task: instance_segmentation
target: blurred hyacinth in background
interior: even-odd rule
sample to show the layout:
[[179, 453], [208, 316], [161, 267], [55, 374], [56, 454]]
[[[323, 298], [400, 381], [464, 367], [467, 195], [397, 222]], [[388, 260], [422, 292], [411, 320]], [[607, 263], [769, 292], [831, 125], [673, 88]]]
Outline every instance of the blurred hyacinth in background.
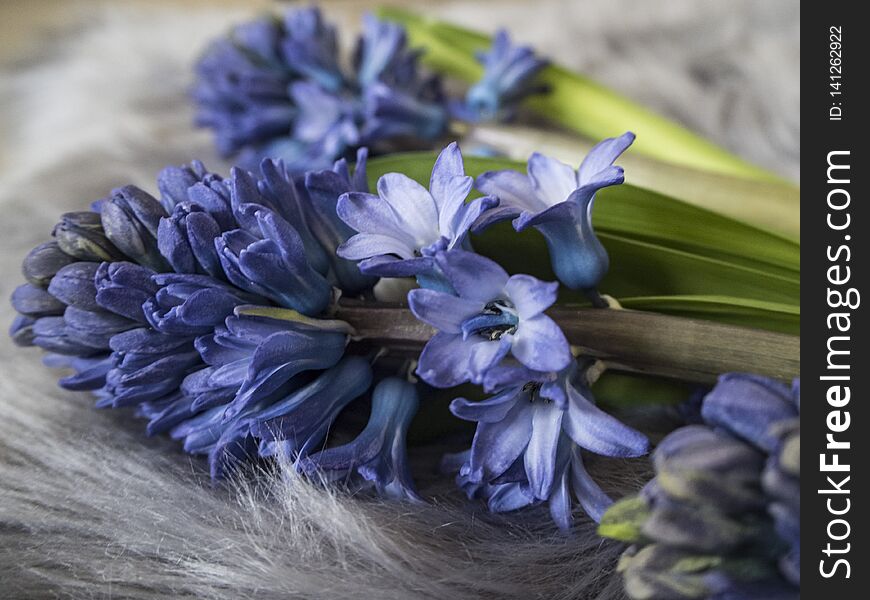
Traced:
[[265, 17], [235, 27], [229, 35], [214, 42], [198, 61], [193, 96], [197, 106], [196, 124], [214, 130], [216, 146], [222, 155], [235, 158], [237, 164], [251, 167], [264, 157], [281, 158], [292, 173], [327, 167], [340, 157], [351, 157], [356, 149], [365, 146], [375, 153], [432, 147], [448, 133], [451, 117], [471, 122], [509, 120], [522, 100], [545, 89], [534, 81], [546, 62], [536, 57], [530, 48], [512, 45], [505, 31], [498, 35], [490, 52], [479, 55], [486, 69], [480, 81], [470, 88], [465, 99], [448, 99], [438, 76], [424, 72], [419, 63], [419, 51], [410, 49], [403, 26], [366, 14], [349, 68], [341, 55], [338, 33], [315, 7], [287, 11], [282, 18]]
[[618, 565], [630, 597], [640, 599], [748, 598], [769, 600], [799, 598], [800, 574], [800, 385], [797, 379], [791, 388], [772, 379], [752, 375], [726, 374], [703, 400], [701, 412], [703, 424], [685, 426], [669, 434], [652, 453], [656, 476], [636, 497], [621, 500], [604, 515], [599, 530], [602, 535], [631, 543]]
[[402, 27], [366, 15], [350, 69], [343, 69], [337, 30], [324, 19], [316, 7], [290, 10], [281, 18], [265, 17], [238, 26], [225, 38], [215, 41], [205, 52], [196, 67], [197, 78], [193, 93], [198, 109], [197, 124], [213, 129], [218, 150], [225, 156], [237, 156], [238, 164], [256, 164], [262, 157], [282, 158], [291, 171], [299, 172], [328, 167], [335, 160], [364, 145], [379, 150], [403, 139], [417, 145], [435, 140], [447, 130], [447, 115], [444, 95], [437, 77], [422, 74], [418, 65], [417, 54], [408, 48]]

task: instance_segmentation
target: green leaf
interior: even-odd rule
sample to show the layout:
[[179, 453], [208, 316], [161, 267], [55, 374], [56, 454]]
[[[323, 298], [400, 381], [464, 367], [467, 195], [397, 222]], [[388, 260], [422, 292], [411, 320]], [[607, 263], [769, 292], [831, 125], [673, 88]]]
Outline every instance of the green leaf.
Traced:
[[[699, 169], [764, 181], [782, 181], [779, 177], [732, 154], [679, 125], [584, 77], [552, 64], [541, 72], [540, 81], [550, 87], [549, 93], [536, 96], [527, 101], [528, 108], [552, 121], [596, 140], [616, 136], [629, 129], [639, 135], [633, 151], [664, 161]], [[385, 7], [378, 11], [382, 17], [399, 22], [406, 27], [412, 44], [425, 48], [424, 61], [434, 69], [471, 82], [480, 76], [482, 69], [473, 56], [475, 52], [490, 47], [490, 38], [479, 33], [423, 17], [399, 8]]]

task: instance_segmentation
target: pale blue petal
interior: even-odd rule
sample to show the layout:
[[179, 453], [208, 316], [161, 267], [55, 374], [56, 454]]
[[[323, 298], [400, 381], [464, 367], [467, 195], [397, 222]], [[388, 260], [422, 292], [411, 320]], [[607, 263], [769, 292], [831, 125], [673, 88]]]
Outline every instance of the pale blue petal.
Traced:
[[345, 241], [336, 251], [340, 257], [350, 260], [359, 260], [386, 254], [392, 254], [404, 259], [414, 258], [414, 249], [402, 241], [385, 235], [360, 233]]
[[596, 522], [600, 522], [601, 518], [613, 501], [590, 476], [583, 463], [579, 448], [575, 446], [572, 450], [571, 465], [571, 479], [574, 492], [586, 514]]
[[486, 195], [492, 195], [499, 198], [501, 207], [509, 207], [517, 210], [517, 212], [527, 211], [535, 213], [545, 209], [549, 206], [538, 198], [533, 187], [530, 178], [525, 174], [512, 170], [485, 172], [476, 178], [474, 187]]
[[578, 170], [578, 178], [580, 187], [601, 178], [600, 174], [613, 164], [616, 159], [631, 145], [635, 138], [633, 132], [628, 132], [616, 138], [608, 138], [595, 145], [586, 156]]
[[575, 170], [571, 167], [559, 161], [536, 152], [530, 158], [528, 162], [528, 172], [531, 183], [538, 199], [548, 206], [552, 206], [567, 199], [572, 192], [579, 187]]
[[481, 341], [473, 343], [468, 361], [468, 367], [471, 381], [476, 384], [481, 384], [487, 372], [504, 358], [511, 350], [512, 341], [510, 335], [503, 335], [499, 340], [491, 341]]
[[509, 411], [516, 403], [524, 398], [528, 400], [528, 396], [523, 396], [521, 387], [513, 387], [480, 401], [473, 402], [463, 398], [455, 398], [450, 405], [451, 412], [460, 419], [485, 423], [494, 423], [503, 420]]
[[567, 417], [563, 419], [563, 428], [573, 441], [583, 448], [604, 456], [619, 457], [631, 457], [640, 456], [647, 453], [649, 446], [646, 436], [622, 423], [617, 419], [598, 408], [575, 388], [568, 386], [569, 402]]
[[470, 462], [470, 468], [472, 472], [481, 471], [484, 480], [490, 480], [504, 473], [514, 462], [526, 448], [532, 434], [531, 403], [523, 402], [518, 402], [508, 412], [503, 420], [495, 423], [479, 423], [472, 444], [472, 452]]
[[464, 320], [481, 312], [484, 307], [482, 303], [468, 300], [437, 291], [426, 289], [413, 289], [408, 294], [408, 302], [411, 311], [418, 319], [444, 332], [455, 334], [462, 333], [461, 325]]
[[387, 173], [380, 178], [377, 183], [377, 188], [379, 196], [391, 205], [400, 220], [400, 225], [406, 227], [409, 235], [415, 239], [418, 249], [428, 245], [439, 237], [437, 229], [438, 213], [434, 200], [428, 190], [415, 181], [400, 173]]
[[528, 275], [520, 274], [511, 276], [503, 289], [516, 308], [520, 319], [529, 319], [538, 315], [555, 303], [558, 293], [558, 282], [545, 282]]
[[459, 295], [464, 298], [486, 303], [500, 298], [503, 294], [503, 290], [508, 280], [508, 274], [494, 261], [473, 253], [460, 250], [453, 250], [436, 255], [436, 262]]
[[573, 358], [567, 341], [562, 331], [554, 321], [545, 315], [541, 314], [530, 319], [521, 319], [515, 334], [511, 352], [521, 363], [530, 369], [540, 371], [560, 371], [569, 365]]
[[439, 332], [429, 340], [420, 355], [416, 373], [427, 383], [435, 387], [448, 388], [469, 381], [471, 375], [469, 369], [470, 357], [474, 344], [469, 341], [463, 340], [461, 335], [450, 334]]
[[552, 494], [549, 499], [549, 509], [552, 519], [563, 532], [569, 531], [573, 524], [573, 520], [571, 508], [571, 494], [568, 481], [568, 472], [566, 468], [562, 473], [557, 482]]
[[549, 497], [553, 483], [557, 448], [561, 432], [561, 425], [563, 412], [553, 405], [540, 402], [534, 402], [532, 410], [532, 432], [524, 458], [525, 469], [531, 492], [538, 498], [544, 500]]

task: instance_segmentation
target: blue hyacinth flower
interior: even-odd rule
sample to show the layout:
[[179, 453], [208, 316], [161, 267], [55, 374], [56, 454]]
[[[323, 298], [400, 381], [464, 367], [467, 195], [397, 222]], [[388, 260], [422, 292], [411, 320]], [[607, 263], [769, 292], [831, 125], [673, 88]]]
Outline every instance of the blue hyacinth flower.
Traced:
[[62, 388], [74, 391], [96, 391], [105, 385], [106, 375], [112, 367], [112, 356], [108, 354], [101, 354], [91, 357], [73, 356], [58, 354], [46, 354], [42, 361], [45, 365], [54, 368], [64, 368], [73, 370], [74, 374], [61, 378], [58, 382]]
[[124, 407], [158, 399], [177, 390], [186, 375], [201, 364], [201, 359], [193, 345], [193, 338], [167, 335], [146, 327], [139, 327], [115, 335], [110, 339], [113, 367], [107, 372], [105, 394], [97, 406]]
[[[319, 10], [313, 7], [286, 12], [283, 21], [286, 34], [280, 45], [283, 58], [296, 74], [308, 78], [327, 90], [339, 90], [344, 84], [343, 76], [338, 64], [338, 38], [335, 28], [324, 21]], [[251, 36], [252, 41], [258, 40], [260, 36]]]
[[199, 204], [185, 201], [175, 205], [172, 214], [160, 221], [157, 238], [159, 251], [175, 271], [181, 273], [202, 273], [215, 278], [223, 279], [223, 272], [213, 240], [221, 234], [222, 228], [212, 214]]
[[[161, 201], [129, 185], [93, 205], [94, 211], [64, 214], [54, 233], [57, 241], [39, 245], [24, 259], [23, 272], [28, 281], [12, 294], [12, 305], [19, 313], [10, 331], [17, 344], [41, 346], [51, 352], [46, 363], [74, 371], [59, 382], [67, 389], [94, 391], [98, 407], [129, 407], [146, 422], [149, 436], [165, 432], [184, 439], [186, 451], [208, 455], [212, 476], [221, 478], [235, 461], [272, 453], [277, 444], [286, 450], [291, 435], [319, 444], [340, 410], [365, 391], [371, 380], [369, 361], [358, 357], [341, 363], [352, 328], [342, 321], [315, 319], [302, 313], [318, 315], [331, 299], [331, 286], [312, 264], [319, 251], [329, 272], [325, 251], [306, 224], [313, 217], [306, 191], [287, 174], [280, 161], [263, 161], [258, 175], [236, 168], [227, 180], [207, 171], [201, 163], [165, 169], [160, 176]], [[278, 302], [295, 310], [275, 307]], [[364, 178], [364, 166], [356, 175]]]
[[358, 192], [346, 193], [339, 198], [337, 209], [339, 217], [357, 233], [338, 248], [338, 255], [346, 259], [362, 261], [358, 265], [362, 272], [383, 277], [402, 277], [434, 274], [436, 269], [434, 255], [443, 250], [463, 246], [472, 223], [498, 202], [494, 198], [485, 197], [466, 202], [473, 180], [465, 175], [461, 152], [455, 142], [447, 146], [440, 154], [433, 168], [428, 190], [410, 178], [400, 173], [388, 173], [377, 181], [377, 195]]
[[156, 274], [151, 269], [125, 261], [99, 264], [94, 276], [95, 302], [104, 309], [132, 320], [143, 324], [147, 323], [142, 306], [158, 292], [160, 286], [151, 279]]
[[[220, 176], [209, 171], [201, 161], [195, 160], [188, 165], [178, 166], [166, 166], [158, 175], [157, 182], [160, 193], [160, 201], [167, 213], [171, 214], [177, 204], [190, 200], [189, 189], [200, 182], [207, 189], [214, 183], [218, 183], [222, 180]], [[207, 204], [203, 207], [210, 212], [214, 212]]]
[[165, 273], [153, 275], [152, 281], [159, 286], [157, 292], [142, 304], [142, 309], [149, 324], [156, 330], [164, 333], [182, 336], [196, 336], [211, 332], [233, 313], [236, 306], [265, 303], [265, 299], [259, 296], [250, 294], [207, 276], [194, 274]]
[[344, 358], [333, 367], [324, 371], [317, 379], [256, 414], [256, 418], [251, 422], [251, 431], [259, 440], [259, 452], [261, 456], [281, 456], [296, 460], [305, 457], [321, 445], [338, 414], [353, 400], [362, 395], [371, 386], [372, 374], [369, 362], [361, 357], [349, 356]]
[[392, 376], [381, 381], [373, 391], [371, 416], [364, 430], [351, 443], [330, 448], [309, 456], [299, 463], [300, 470], [309, 474], [322, 473], [330, 480], [343, 480], [353, 483], [361, 479], [365, 484], [374, 486], [380, 494], [391, 498], [417, 501], [421, 500], [414, 487], [407, 459], [406, 440], [407, 431], [420, 403], [415, 385]]
[[433, 259], [457, 295], [430, 289], [414, 289], [408, 295], [409, 306], [416, 317], [438, 329], [438, 333], [428, 342], [420, 356], [417, 372], [424, 381], [436, 387], [451, 387], [467, 381], [482, 384], [488, 372], [510, 354], [529, 370], [558, 373], [573, 361], [569, 345], [561, 329], [543, 312], [556, 301], [558, 284], [544, 282], [527, 275], [510, 276], [494, 261], [459, 249], [439, 254]]
[[454, 105], [453, 110], [454, 114], [461, 119], [473, 122], [486, 121], [506, 121], [512, 119], [521, 101], [531, 95], [545, 91], [547, 87], [535, 83], [536, 76], [547, 65], [547, 61], [536, 57], [531, 47], [513, 45], [506, 30], [499, 30], [494, 36], [492, 46], [488, 52], [478, 52], [477, 59], [484, 67], [484, 74], [467, 92], [464, 104]]
[[247, 292], [271, 299], [280, 305], [297, 310], [308, 315], [316, 315], [326, 308], [332, 297], [330, 283], [308, 263], [302, 238], [290, 224], [276, 213], [260, 205], [254, 204], [245, 204], [238, 209], [239, 219], [247, 228], [224, 232], [215, 242], [223, 269], [229, 281]]
[[305, 177], [305, 189], [307, 194], [308, 222], [314, 235], [327, 253], [330, 263], [330, 275], [338, 287], [350, 295], [356, 295], [373, 287], [377, 281], [377, 277], [361, 273], [356, 262], [338, 256], [336, 250], [356, 232], [338, 217], [337, 208], [338, 198], [348, 192], [368, 193], [369, 189], [366, 175], [367, 149], [362, 147], [357, 153], [357, 159], [352, 175], [346, 159], [341, 159], [334, 164], [332, 169], [308, 172]]
[[[338, 158], [349, 157], [359, 146], [369, 146], [376, 151], [392, 149], [397, 141], [423, 146], [444, 132], [448, 122], [446, 104], [437, 78], [423, 76], [418, 70], [418, 53], [409, 49], [403, 27], [365, 15], [363, 29], [352, 61], [341, 61], [335, 28], [324, 21], [319, 10], [313, 7], [288, 11], [283, 20], [262, 19], [237, 27], [229, 37], [213, 43], [198, 63], [194, 99], [197, 104], [197, 124], [214, 129], [217, 147], [223, 155], [238, 155], [238, 163], [250, 168], [264, 158], [283, 158], [286, 168], [296, 174], [327, 168]], [[352, 64], [348, 70], [340, 67], [344, 62]]]
[[624, 181], [623, 169], [612, 164], [633, 142], [635, 135], [629, 132], [619, 137], [602, 141], [592, 149], [577, 170], [554, 159], [536, 153], [528, 160], [528, 176], [509, 170], [487, 172], [477, 178], [476, 187], [484, 193], [499, 197], [499, 207], [487, 214], [475, 224], [475, 232], [499, 220], [512, 219], [514, 227], [518, 232], [532, 226], [543, 234], [548, 246], [552, 266], [561, 283], [571, 289], [585, 291], [597, 299], [596, 287], [609, 269], [609, 256], [593, 231], [591, 215], [595, 193], [605, 187], [620, 184]]
[[559, 373], [531, 373], [520, 368], [502, 368], [502, 380], [504, 387], [491, 397], [479, 402], [458, 398], [451, 403], [451, 410], [457, 417], [478, 423], [470, 452], [463, 456], [458, 481], [471, 497], [484, 497], [494, 513], [512, 510], [547, 500], [555, 522], [563, 529], [570, 528], [572, 496], [576, 496], [584, 511], [597, 521], [612, 502], [590, 476], [584, 467], [580, 449], [611, 457], [633, 457], [645, 454], [650, 446], [646, 437], [598, 408], [586, 381], [585, 370], [573, 362]]
[[141, 264], [157, 270], [165, 270], [166, 264], [158, 249], [157, 242], [157, 232], [160, 221], [167, 214], [160, 202], [148, 193], [132, 185], [113, 190], [111, 197], [96, 202], [95, 206], [100, 214], [103, 230], [106, 236], [123, 254]]
[[348, 340], [346, 330], [329, 329], [330, 322], [324, 322], [323, 327], [314, 327], [289, 321], [240, 315], [228, 317], [224, 327], [217, 327], [215, 332], [196, 339], [196, 347], [203, 360], [211, 369], [209, 380], [213, 387], [233, 387], [237, 390], [231, 403], [226, 407], [224, 417], [228, 419], [274, 399], [276, 393], [280, 394], [296, 375], [303, 372], [331, 367], [342, 357]]

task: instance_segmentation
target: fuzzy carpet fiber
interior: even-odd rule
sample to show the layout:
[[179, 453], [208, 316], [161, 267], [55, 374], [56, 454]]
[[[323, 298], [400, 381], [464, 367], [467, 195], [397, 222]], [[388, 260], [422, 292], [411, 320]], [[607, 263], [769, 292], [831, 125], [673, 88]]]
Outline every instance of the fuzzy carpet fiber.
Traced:
[[[185, 456], [168, 440], [144, 438], [141, 423], [122, 413], [92, 411], [90, 397], [62, 391], [53, 384], [56, 374], [41, 366], [37, 351], [15, 349], [5, 336], [0, 340], [0, 598], [385, 598], [620, 598], [620, 583], [612, 574], [619, 547], [596, 539], [593, 524], [580, 518], [573, 536], [556, 535], [543, 510], [494, 518], [464, 499], [432, 469], [443, 447], [413, 448], [421, 491], [431, 502], [423, 508], [336, 493], [297, 479], [286, 470], [244, 477], [230, 486], [210, 486], [200, 463]], [[191, 62], [204, 41], [260, 7], [222, 2], [216, 7], [137, 3], [72, 9], [62, 23], [28, 33], [28, 50], [0, 58], [0, 322], [9, 323], [13, 314], [5, 300], [21, 279], [17, 268], [27, 249], [46, 239], [59, 213], [80, 209], [118, 184], [132, 182], [153, 191], [153, 177], [161, 166], [200, 157], [215, 169], [225, 168], [213, 155], [207, 134], [190, 129], [191, 111], [185, 100]], [[537, 2], [441, 2], [429, 9], [434, 14], [484, 29], [506, 25], [544, 52], [675, 118], [737, 152], [795, 180], [799, 178], [799, 7], [792, 0], [713, 2], [673, 0], [659, 2], [544, 0]], [[614, 462], [593, 466], [617, 496], [640, 484], [637, 464], [613, 473]], [[356, 23], [361, 2], [325, 3], [330, 18]]]

